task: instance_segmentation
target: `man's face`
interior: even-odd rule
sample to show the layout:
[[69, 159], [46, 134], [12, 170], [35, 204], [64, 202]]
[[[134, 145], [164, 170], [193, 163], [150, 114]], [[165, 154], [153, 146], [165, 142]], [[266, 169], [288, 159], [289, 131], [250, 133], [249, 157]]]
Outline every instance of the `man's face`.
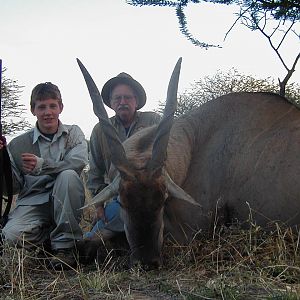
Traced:
[[123, 123], [124, 127], [129, 127], [133, 120], [135, 112], [136, 112], [137, 104], [137, 99], [133, 89], [129, 86], [125, 84], [119, 84], [114, 87], [112, 91], [110, 103], [111, 103], [111, 107], [116, 113], [119, 117]]
[[47, 134], [51, 134], [56, 133], [56, 132], [58, 128], [58, 122], [59, 116], [63, 109], [63, 104], [57, 100], [55, 99], [49, 99], [45, 100], [39, 100], [35, 101], [35, 107], [31, 109], [32, 114], [37, 117], [38, 127], [39, 125], [39, 130], [43, 133]]

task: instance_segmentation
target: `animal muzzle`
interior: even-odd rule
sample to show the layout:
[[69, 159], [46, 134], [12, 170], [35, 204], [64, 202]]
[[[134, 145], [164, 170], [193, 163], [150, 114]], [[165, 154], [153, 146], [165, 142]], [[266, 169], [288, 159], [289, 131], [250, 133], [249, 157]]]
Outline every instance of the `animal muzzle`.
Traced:
[[139, 257], [132, 253], [130, 259], [130, 263], [131, 267], [140, 266], [141, 266], [142, 269], [146, 271], [155, 270], [159, 268], [162, 264], [162, 260], [160, 255], [148, 255], [141, 257], [140, 255]]

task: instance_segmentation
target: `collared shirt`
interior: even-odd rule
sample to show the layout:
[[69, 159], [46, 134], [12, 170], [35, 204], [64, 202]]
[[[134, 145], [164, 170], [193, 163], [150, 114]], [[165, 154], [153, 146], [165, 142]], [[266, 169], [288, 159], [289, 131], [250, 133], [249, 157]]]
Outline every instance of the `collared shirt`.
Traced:
[[63, 133], [68, 133], [67, 127], [60, 123], [58, 130], [53, 136], [52, 140], [40, 132], [37, 126], [36, 125], [33, 129], [33, 144], [37, 143], [39, 148], [41, 157], [37, 157], [37, 164], [32, 172], [32, 173], [36, 175], [40, 174], [45, 159], [51, 159], [55, 161], [59, 161], [64, 150], [64, 145], [63, 140], [61, 137]]
[[[94, 196], [108, 184], [107, 175], [110, 166], [110, 162], [108, 158], [104, 157], [104, 152], [102, 149], [103, 147], [101, 139], [101, 127], [99, 123], [95, 125], [95, 126], [92, 132], [90, 142], [90, 157], [88, 175], [87, 186], [90, 191]], [[138, 111], [135, 116], [135, 118], [130, 127], [126, 132], [126, 130], [117, 116], [110, 118], [112, 124], [117, 131], [120, 141], [123, 142], [129, 137], [140, 130], [145, 128], [159, 123], [161, 118], [160, 115], [154, 112], [140, 112]]]
[[60, 155], [63, 153], [64, 149], [64, 141], [61, 137], [63, 133], [67, 134], [68, 130], [65, 125], [61, 124], [60, 125], [58, 129], [58, 130], [54, 135], [52, 140], [46, 136], [41, 133], [37, 127], [37, 126], [34, 127], [33, 132], [33, 144], [38, 143], [42, 159], [43, 158], [50, 158], [56, 160], [54, 161], [59, 161], [60, 159]]

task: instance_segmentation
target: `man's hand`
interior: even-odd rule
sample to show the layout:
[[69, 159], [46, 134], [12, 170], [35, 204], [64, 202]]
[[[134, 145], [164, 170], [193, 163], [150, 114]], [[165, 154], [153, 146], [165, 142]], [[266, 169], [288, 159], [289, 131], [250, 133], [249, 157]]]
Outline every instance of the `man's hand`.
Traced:
[[24, 172], [28, 174], [29, 173], [30, 173], [35, 169], [37, 162], [37, 158], [34, 154], [28, 153], [22, 153], [22, 157], [23, 167]]
[[106, 223], [105, 210], [103, 205], [99, 205], [101, 206], [97, 206], [95, 211], [94, 216], [92, 223], [93, 226], [98, 222], [96, 221], [103, 220], [104, 223]]

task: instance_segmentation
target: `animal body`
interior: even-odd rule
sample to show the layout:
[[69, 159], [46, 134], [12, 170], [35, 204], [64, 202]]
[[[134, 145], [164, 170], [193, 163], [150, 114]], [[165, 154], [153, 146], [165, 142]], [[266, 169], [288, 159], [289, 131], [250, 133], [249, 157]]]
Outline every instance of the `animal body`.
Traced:
[[[207, 103], [172, 122], [168, 108], [161, 124], [141, 131], [129, 139], [123, 144], [111, 142], [112, 161], [119, 174], [107, 189], [95, 197], [94, 202], [104, 202], [115, 194], [119, 194], [126, 235], [131, 251], [131, 263], [139, 262], [150, 267], [158, 267], [161, 262], [161, 248], [165, 234], [171, 235], [178, 243], [185, 243], [191, 240], [199, 230], [207, 231], [217, 222], [221, 224], [229, 224], [237, 221], [243, 224], [251, 217], [254, 223], [266, 227], [270, 222], [279, 221], [291, 226], [300, 224], [300, 111], [285, 99], [275, 94], [265, 93], [233, 93], [218, 98]], [[176, 98], [177, 86], [174, 88], [171, 77], [168, 93], [167, 107], [171, 97]], [[108, 145], [113, 139], [113, 132], [109, 129], [107, 135]]]

